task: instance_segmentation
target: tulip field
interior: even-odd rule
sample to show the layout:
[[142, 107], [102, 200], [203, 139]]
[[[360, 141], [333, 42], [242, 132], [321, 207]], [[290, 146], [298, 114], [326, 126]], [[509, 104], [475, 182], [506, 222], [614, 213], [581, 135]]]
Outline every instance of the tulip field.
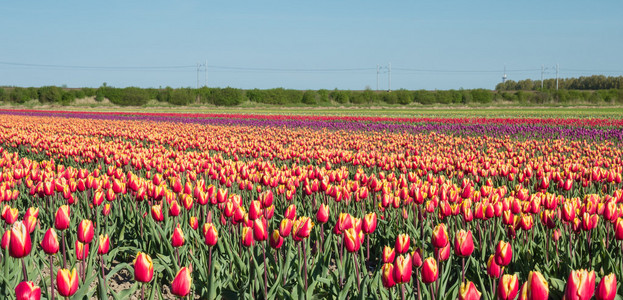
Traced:
[[508, 299], [623, 299], [623, 162], [623, 122], [622, 118], [550, 117], [397, 117], [223, 113], [208, 114], [174, 113], [0, 110], [0, 206], [2, 213], [0, 267], [0, 299]]

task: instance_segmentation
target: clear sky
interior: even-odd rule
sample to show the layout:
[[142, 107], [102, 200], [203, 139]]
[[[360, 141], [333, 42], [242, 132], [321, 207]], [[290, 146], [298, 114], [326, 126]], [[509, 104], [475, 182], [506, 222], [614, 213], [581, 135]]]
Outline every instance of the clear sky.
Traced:
[[[118, 87], [195, 87], [197, 83], [197, 63], [207, 64], [208, 87], [322, 89], [377, 89], [377, 65], [381, 65], [379, 89], [388, 89], [387, 65], [391, 63], [391, 89], [425, 89], [494, 88], [501, 80], [505, 65], [509, 79], [541, 78], [541, 64], [546, 68], [545, 78], [556, 77], [555, 64], [560, 64], [560, 78], [596, 74], [623, 76], [623, 0], [585, 1], [504, 0], [488, 1], [319, 1], [234, 1], [12, 1], [0, 0], [0, 85], [31, 86], [53, 85], [75, 87], [97, 87], [104, 83]], [[201, 66], [200, 85], [205, 83], [205, 71]]]

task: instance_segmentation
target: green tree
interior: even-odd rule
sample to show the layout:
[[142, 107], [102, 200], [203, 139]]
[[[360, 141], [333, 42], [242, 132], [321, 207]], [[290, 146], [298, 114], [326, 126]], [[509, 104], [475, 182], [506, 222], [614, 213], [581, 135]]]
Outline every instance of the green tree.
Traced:
[[40, 88], [39, 88], [38, 92], [39, 100], [42, 103], [57, 103], [61, 101], [62, 99], [62, 90], [59, 88], [55, 86], [45, 86]]
[[302, 98], [302, 102], [305, 104], [310, 105], [316, 105], [317, 103], [317, 95], [315, 91], [311, 90], [306, 90], [308, 91], [305, 91]]

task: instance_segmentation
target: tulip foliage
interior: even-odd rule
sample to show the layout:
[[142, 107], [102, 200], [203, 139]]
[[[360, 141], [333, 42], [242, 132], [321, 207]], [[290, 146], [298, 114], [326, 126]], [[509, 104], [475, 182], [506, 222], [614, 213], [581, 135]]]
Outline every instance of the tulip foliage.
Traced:
[[[298, 124], [286, 116], [271, 116], [266, 124], [257, 116], [142, 114], [76, 113], [0, 112], [0, 200], [1, 216], [0, 297], [21, 299], [88, 298], [104, 299], [194, 297], [204, 299], [344, 299], [547, 299], [614, 299], [623, 293], [623, 287], [617, 283], [623, 275], [623, 156], [621, 122], [613, 120], [571, 122], [557, 119], [514, 120], [458, 119], [440, 125], [440, 120], [310, 117]], [[566, 139], [550, 138], [558, 133]]]

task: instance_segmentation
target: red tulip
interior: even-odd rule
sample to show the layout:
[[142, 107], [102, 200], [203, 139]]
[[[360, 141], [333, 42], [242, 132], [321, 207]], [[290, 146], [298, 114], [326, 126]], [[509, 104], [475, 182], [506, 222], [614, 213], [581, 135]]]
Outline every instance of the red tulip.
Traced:
[[253, 232], [254, 240], [257, 241], [263, 241], [267, 239], [268, 237], [267, 228], [265, 220], [262, 218], [258, 218], [253, 221]]
[[216, 244], [218, 240], [218, 232], [215, 227], [212, 223], [205, 223], [204, 226], [204, 231], [205, 241], [206, 245], [211, 246], [217, 245]]
[[409, 282], [412, 275], [412, 265], [411, 256], [407, 253], [406, 257], [402, 255], [396, 258], [396, 261], [394, 267], [394, 280], [398, 283], [404, 283]]
[[286, 218], [281, 221], [279, 229], [279, 232], [282, 237], [287, 237], [290, 235], [293, 225], [293, 221], [287, 218]]
[[184, 234], [179, 224], [178, 223], [174, 230], [171, 239], [171, 243], [173, 247], [179, 247], [183, 245], [185, 241]]
[[197, 230], [199, 225], [199, 223], [197, 217], [193, 216], [192, 215], [189, 219], [189, 225], [193, 230]]
[[322, 224], [327, 222], [329, 218], [329, 208], [325, 204], [321, 204], [316, 214], [317, 222]]
[[111, 204], [109, 203], [107, 203], [103, 205], [102, 209], [102, 213], [104, 216], [108, 216], [110, 214], [111, 210]]
[[434, 247], [438, 248], [442, 248], [446, 246], [448, 244], [449, 240], [448, 235], [445, 224], [442, 223], [438, 225], [433, 229], [432, 239], [432, 243]]
[[283, 245], [283, 241], [284, 241], [283, 237], [280, 235], [279, 230], [275, 229], [271, 235], [269, 241], [270, 246], [275, 249], [279, 249]]
[[569, 277], [567, 282], [564, 296], [565, 300], [588, 300], [592, 298], [594, 294], [595, 288], [595, 274], [593, 270], [589, 272], [583, 269], [572, 271]]
[[365, 234], [369, 234], [374, 232], [377, 226], [377, 218], [376, 213], [373, 212], [366, 215], [363, 220], [362, 229]]
[[75, 245], [76, 259], [80, 261], [84, 260], [88, 255], [89, 251], [89, 244], [84, 244], [76, 240], [75, 243]]
[[450, 256], [451, 250], [450, 244], [448, 242], [445, 247], [441, 248], [434, 248], [434, 253], [435, 257], [437, 257], [440, 262], [442, 262], [448, 260]]
[[59, 244], [56, 232], [53, 228], [49, 228], [46, 232], [41, 242], [41, 246], [46, 254], [54, 254], [58, 252], [59, 248]]
[[347, 251], [351, 252], [355, 252], [359, 250], [361, 245], [358, 234], [354, 228], [349, 228], [344, 232], [343, 239], [344, 246], [346, 247]]
[[249, 209], [249, 219], [251, 220], [255, 220], [259, 218], [262, 214], [262, 210], [260, 201], [255, 200], [251, 202]]
[[8, 246], [9, 248], [11, 236], [11, 230], [6, 230], [3, 235], [2, 238], [0, 245], [2, 249], [7, 249]]
[[408, 234], [399, 234], [396, 239], [395, 246], [396, 252], [399, 254], [407, 253], [409, 251], [410, 243], [410, 238]]
[[309, 218], [305, 216], [301, 216], [294, 221], [293, 226], [293, 239], [296, 241], [300, 241], [305, 238], [306, 238], [310, 235], [312, 227], [314, 225]]
[[24, 218], [22, 222], [24, 223], [29, 234], [33, 232], [36, 227], [37, 221], [36, 217], [32, 216], [28, 216]]
[[11, 208], [7, 206], [5, 206], [5, 211], [4, 211], [2, 216], [7, 224], [10, 225], [14, 224], [17, 220], [19, 216], [19, 210], [16, 208]]
[[416, 269], [417, 268], [421, 267], [423, 263], [422, 256], [422, 250], [419, 248], [417, 248], [411, 253], [413, 265]]
[[395, 258], [395, 250], [392, 248], [388, 246], [384, 246], [382, 253], [382, 259], [383, 263], [393, 263]]
[[615, 274], [611, 272], [611, 274], [604, 276], [601, 280], [597, 288], [596, 295], [597, 300], [614, 300], [616, 296], [617, 288], [617, 282]]
[[247, 226], [243, 226], [242, 231], [242, 242], [243, 246], [248, 247], [252, 246], [254, 244], [253, 233], [253, 229]]
[[153, 205], [151, 208], [151, 215], [153, 219], [157, 222], [160, 222], [164, 220], [164, 216], [162, 210], [162, 206], [160, 205]]
[[351, 215], [347, 213], [340, 213], [338, 219], [334, 228], [334, 233], [338, 235], [341, 235], [345, 230], [353, 227], [353, 221]]
[[106, 254], [107, 254], [110, 248], [110, 240], [108, 234], [103, 234], [105, 235], [100, 235], [98, 239], [99, 243], [98, 245], [98, 249], [97, 253], [101, 255]]
[[394, 279], [394, 274], [393, 276], [394, 271], [394, 267], [392, 263], [385, 263], [382, 267], [382, 283], [384, 287], [389, 288], [393, 287], [396, 283]]
[[39, 208], [31, 207], [25, 212], [24, 218], [29, 217], [27, 216], [32, 216], [36, 218], [38, 218], [39, 214]]
[[174, 217], [179, 215], [181, 211], [181, 208], [176, 200], [172, 200], [174, 201], [171, 201], [169, 209], [169, 216], [173, 216]]
[[421, 275], [422, 273], [422, 281], [427, 284], [431, 283], [436, 281], [438, 277], [438, 268], [436, 260], [432, 257], [430, 257], [424, 260]]
[[18, 284], [15, 289], [15, 293], [16, 297], [17, 300], [39, 300], [41, 296], [41, 291], [40, 287], [36, 286], [32, 281], [23, 281]]
[[615, 236], [617, 240], [623, 240], [623, 218], [618, 218], [616, 222], [615, 229]]
[[284, 214], [284, 217], [288, 219], [293, 220], [296, 218], [296, 206], [293, 204], [291, 204], [286, 210]]
[[77, 290], [79, 282], [79, 278], [75, 268], [71, 272], [67, 269], [59, 269], [57, 273], [56, 282], [57, 289], [60, 295], [66, 297], [72, 296]]
[[517, 295], [519, 290], [519, 286], [518, 277], [516, 274], [510, 275], [512, 274], [505, 274], [500, 278], [498, 287], [497, 292], [498, 299], [507, 300], [511, 300], [515, 299]]
[[460, 287], [459, 297], [457, 297], [461, 300], [476, 300], [480, 299], [481, 295], [481, 294], [477, 289], [473, 283], [474, 282], [468, 281], [463, 283], [462, 283]]
[[548, 283], [544, 278], [542, 274], [536, 271], [532, 271], [529, 273], [528, 280], [522, 285], [521, 292], [519, 298], [521, 300], [535, 300], [548, 299], [549, 291]]
[[455, 236], [455, 254], [462, 257], [466, 257], [471, 255], [474, 249], [474, 245], [471, 231], [460, 230]]
[[83, 219], [85, 220], [82, 220], [78, 227], [78, 240], [82, 243], [83, 243], [87, 244], [91, 242], [94, 236], [94, 229], [92, 221], [87, 219]]
[[135, 280], [139, 282], [147, 283], [151, 281], [153, 277], [154, 273], [154, 268], [152, 260], [150, 256], [146, 253], [138, 252], [136, 257], [133, 263], [134, 267], [134, 272]]
[[21, 258], [26, 256], [30, 253], [32, 246], [30, 235], [26, 227], [22, 222], [18, 221], [13, 224], [11, 230], [9, 249], [9, 253], [11, 257], [17, 258]]
[[179, 297], [185, 297], [190, 291], [192, 283], [192, 279], [189, 271], [186, 267], [182, 267], [177, 273], [171, 285], [171, 293]]
[[69, 206], [65, 205], [59, 207], [56, 213], [55, 218], [55, 228], [58, 230], [64, 230], [68, 228], [70, 223], [70, 210]]
[[504, 241], [499, 241], [499, 242], [496, 248], [495, 255], [495, 262], [500, 266], [506, 266], [511, 262], [512, 256], [512, 246], [508, 243]]
[[487, 265], [487, 273], [490, 277], [495, 278], [499, 278], [502, 272], [502, 268], [495, 262], [495, 255], [491, 255], [488, 260]]

